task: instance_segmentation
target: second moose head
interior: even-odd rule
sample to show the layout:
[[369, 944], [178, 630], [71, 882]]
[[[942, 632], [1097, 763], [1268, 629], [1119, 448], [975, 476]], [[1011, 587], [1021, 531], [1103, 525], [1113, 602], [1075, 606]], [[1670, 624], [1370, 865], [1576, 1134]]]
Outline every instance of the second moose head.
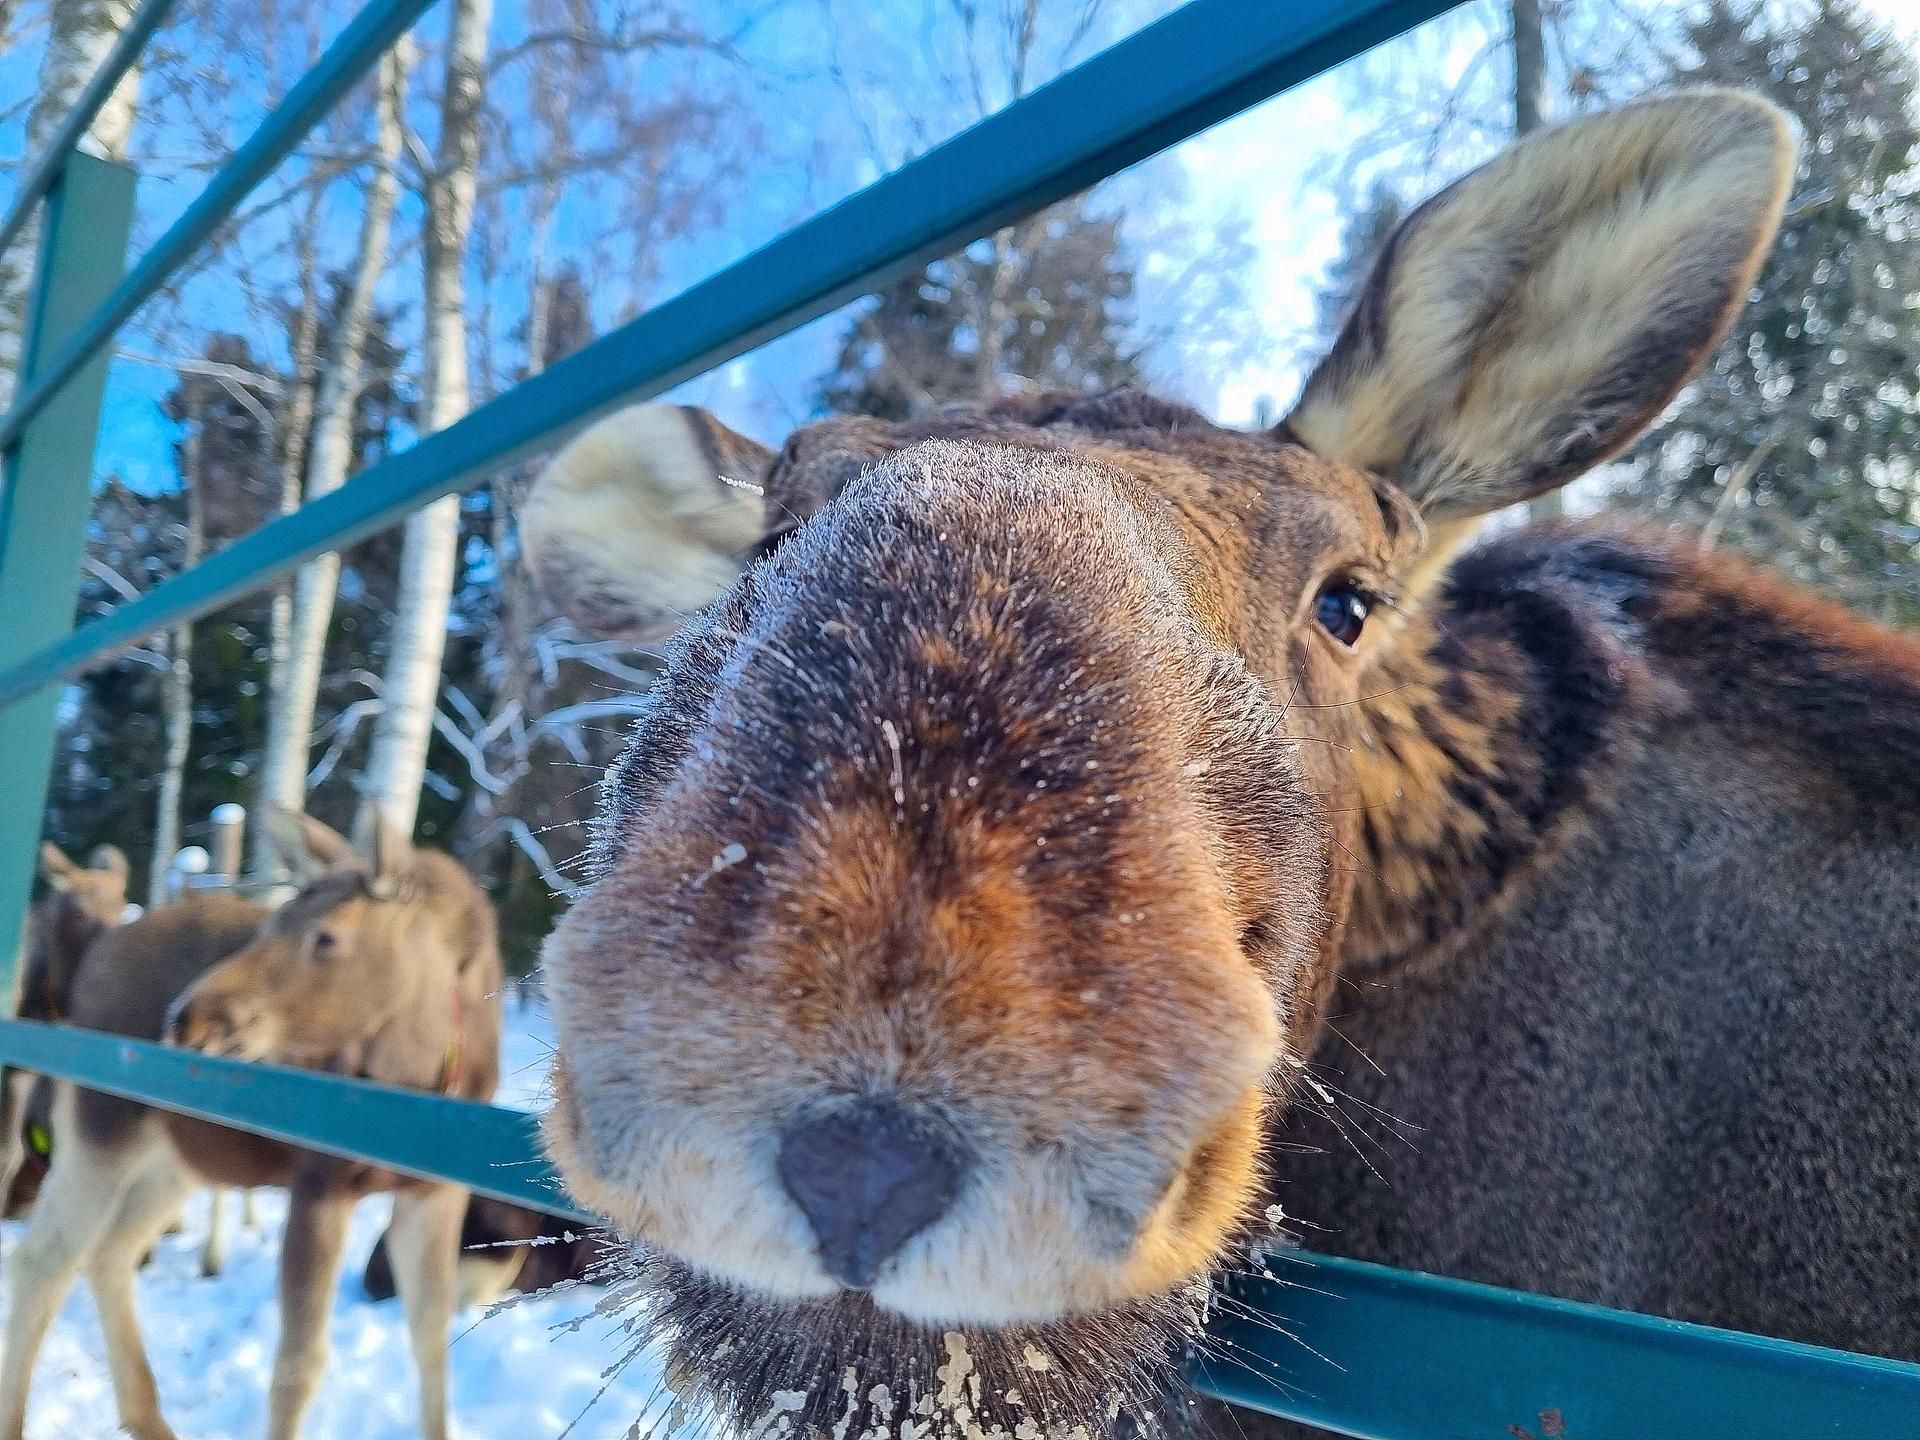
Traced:
[[299, 892], [264, 919], [256, 937], [182, 993], [169, 1012], [167, 1036], [177, 1043], [207, 1052], [357, 1074], [380, 1074], [386, 1083], [452, 1092], [463, 1090], [463, 1081], [484, 1073], [488, 1094], [496, 1064], [497, 1020], [488, 1029], [494, 1039], [469, 1056], [461, 1053], [475, 1016], [495, 1013], [490, 988], [498, 982], [498, 965], [487, 902], [455, 860], [437, 851], [415, 849], [402, 831], [382, 817], [375, 824], [370, 856], [362, 857], [342, 836], [310, 817], [275, 810], [267, 817], [276, 849], [292, 873]]

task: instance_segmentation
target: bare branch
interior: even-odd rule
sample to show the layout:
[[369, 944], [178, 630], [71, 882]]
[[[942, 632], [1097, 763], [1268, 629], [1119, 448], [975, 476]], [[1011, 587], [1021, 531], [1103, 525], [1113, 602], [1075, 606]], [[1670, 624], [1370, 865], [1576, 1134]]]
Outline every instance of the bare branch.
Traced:
[[155, 355], [122, 348], [115, 351], [115, 358], [134, 363], [184, 374], [199, 375], [249, 387], [271, 397], [278, 397], [283, 391], [282, 382], [276, 377], [230, 364], [198, 358]]
[[670, 27], [632, 31], [602, 31], [576, 25], [531, 32], [515, 44], [496, 51], [488, 68], [490, 77], [540, 52], [556, 48], [626, 55], [675, 49], [712, 54], [736, 63], [743, 60], [732, 41]]
[[87, 572], [111, 587], [125, 599], [137, 599], [142, 592], [115, 569], [93, 556], [88, 554], [83, 561], [83, 567]]

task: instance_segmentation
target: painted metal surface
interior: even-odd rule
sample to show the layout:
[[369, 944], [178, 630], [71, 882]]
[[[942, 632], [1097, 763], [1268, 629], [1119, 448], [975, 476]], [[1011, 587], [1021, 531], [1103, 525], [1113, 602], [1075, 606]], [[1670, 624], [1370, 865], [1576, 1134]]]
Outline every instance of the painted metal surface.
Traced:
[[[119, 327], [182, 265], [431, 1], [373, 0], [158, 243], [119, 284], [133, 184], [125, 170], [66, 152], [92, 116], [69, 117], [59, 147], [35, 165], [0, 235], [19, 230], [39, 188], [46, 192], [44, 242], [21, 398], [0, 424], [0, 448], [12, 447], [0, 500], [0, 755], [0, 880], [0, 966], [9, 965], [43, 801], [53, 724], [52, 683], [152, 632], [207, 612], [500, 467], [619, 402], [660, 393], [1012, 220], [1053, 202], [1451, 6], [1454, 0], [1305, 0], [1263, 5], [1197, 0], [450, 427], [85, 628], [68, 635], [107, 347]], [[1275, 1279], [1241, 1278], [1215, 1318], [1213, 1356], [1197, 1363], [1208, 1393], [1359, 1436], [1563, 1440], [1658, 1436], [1920, 1440], [1920, 1368], [1298, 1254], [1273, 1265]], [[223, 1060], [69, 1028], [0, 1020], [0, 1060], [201, 1117], [404, 1171], [452, 1179], [502, 1199], [574, 1216], [525, 1114], [306, 1072]], [[97, 106], [145, 36], [130, 31], [86, 95]], [[170, 0], [149, 0], [133, 25], [152, 31]]]
[[[79, 584], [90, 500], [89, 486], [107, 365], [104, 354], [74, 374], [23, 432], [0, 472], [0, 664], [14, 661], [69, 631]], [[41, 211], [43, 243], [28, 298], [21, 371], [29, 379], [84, 321], [121, 274], [132, 220], [135, 177], [129, 168], [84, 154], [72, 156]], [[12, 1010], [17, 946], [44, 809], [55, 735], [57, 694], [49, 692], [0, 711], [0, 1007]]]
[[373, 0], [349, 23], [315, 65], [233, 155], [187, 209], [139, 261], [16, 398], [12, 409], [0, 422], [0, 449], [6, 448], [61, 384], [109, 344], [117, 332], [228, 220], [243, 201], [428, 8], [434, 0]]
[[0, 704], [8, 703], [150, 633], [209, 611], [271, 582], [321, 551], [343, 547], [539, 448], [565, 429], [623, 402], [661, 393], [884, 284], [901, 273], [1066, 196], [1450, 7], [1456, 0], [1301, 0], [1248, 6], [1237, 0], [1193, 1], [646, 314], [294, 514], [274, 522], [0, 675]]
[[[1235, 1276], [1211, 1322], [1210, 1357], [1195, 1361], [1198, 1388], [1217, 1398], [1372, 1440], [1630, 1440], [1670, 1436], [1698, 1440], [1920, 1440], [1920, 1367], [1299, 1252], [1271, 1258], [1271, 1277]], [[68, 1027], [0, 1020], [0, 1051], [30, 1068], [186, 1113], [387, 1167], [453, 1179], [497, 1198], [594, 1223], [569, 1200], [549, 1164], [536, 1157], [532, 1118], [519, 1112], [294, 1070], [204, 1056]]]
[[1203, 1387], [1221, 1398], [1370, 1440], [1869, 1440], [1920, 1440], [1920, 1367], [1328, 1257], [1293, 1252], [1270, 1259], [1271, 1278], [1237, 1276], [1214, 1318], [1214, 1357], [1198, 1363]]
[[115, 43], [49, 141], [46, 148], [18, 184], [6, 216], [0, 223], [0, 253], [4, 253], [25, 227], [35, 207], [57, 183], [67, 156], [73, 152], [119, 81], [136, 62], [149, 39], [173, 8], [176, 0], [148, 0], [130, 17]]
[[452, 1180], [499, 1199], [593, 1222], [569, 1200], [538, 1144], [536, 1118], [523, 1112], [313, 1072], [209, 1056], [73, 1027], [0, 1019], [0, 1051], [9, 1063], [200, 1118], [229, 1123], [259, 1134], [408, 1173]]

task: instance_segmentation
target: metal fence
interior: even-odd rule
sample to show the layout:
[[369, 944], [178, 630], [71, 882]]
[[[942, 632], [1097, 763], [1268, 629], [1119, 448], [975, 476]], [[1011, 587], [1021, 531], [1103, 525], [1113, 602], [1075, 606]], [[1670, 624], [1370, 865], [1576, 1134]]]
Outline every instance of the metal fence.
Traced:
[[[0, 229], [0, 249], [40, 221], [18, 396], [0, 427], [0, 937], [0, 984], [5, 986], [26, 898], [52, 757], [59, 684], [147, 635], [214, 610], [534, 451], [616, 404], [656, 395], [1449, 9], [1456, 0], [1195, 0], [497, 399], [95, 621], [71, 630], [105, 374], [114, 335], [234, 214], [239, 204], [429, 7], [432, 0], [371, 0], [173, 225], [129, 268], [124, 257], [133, 214], [134, 172], [75, 150], [95, 114], [173, 4], [145, 0], [45, 154], [29, 162]], [[1196, 1367], [1203, 1388], [1234, 1402], [1385, 1440], [1425, 1437], [1833, 1437], [1837, 1440], [1920, 1440], [1920, 1367], [1299, 1253], [1272, 1263], [1274, 1277], [1235, 1280], [1244, 1305], [1215, 1322], [1225, 1361]], [[0, 1061], [329, 1152], [456, 1182], [516, 1203], [576, 1216], [523, 1113], [295, 1070], [203, 1057], [70, 1027], [0, 1019]]]

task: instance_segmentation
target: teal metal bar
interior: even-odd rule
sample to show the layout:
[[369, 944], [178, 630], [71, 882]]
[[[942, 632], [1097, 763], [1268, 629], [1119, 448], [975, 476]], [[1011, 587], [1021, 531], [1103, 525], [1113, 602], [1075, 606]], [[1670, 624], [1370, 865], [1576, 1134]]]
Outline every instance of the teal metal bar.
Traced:
[[125, 25], [114, 45], [40, 155], [18, 185], [5, 219], [0, 221], [0, 255], [6, 251], [26, 224], [35, 206], [57, 181], [69, 154], [73, 152], [119, 81], [136, 64], [147, 41], [173, 8], [175, 0], [147, 0]]
[[[26, 897], [27, 863], [42, 809], [54, 715], [49, 685], [147, 634], [206, 612], [536, 449], [565, 429], [624, 400], [658, 394], [984, 233], [1078, 190], [1450, 6], [1453, 0], [1300, 0], [1287, 6], [1197, 0], [439, 434], [65, 639], [82, 540], [106, 349], [115, 332], [194, 252], [431, 1], [373, 0], [172, 228], [116, 288], [132, 213], [132, 174], [70, 150], [170, 2], [149, 0], [36, 167], [0, 227], [0, 244], [15, 237], [41, 194], [46, 220], [21, 399], [0, 424], [7, 465], [0, 501], [0, 814], [0, 936], [11, 936]], [[1450, 1436], [1537, 1440], [1683, 1435], [1701, 1440], [1920, 1439], [1920, 1368], [1323, 1257], [1278, 1258], [1271, 1279], [1235, 1277], [1217, 1311], [1197, 1377], [1208, 1394], [1362, 1437]], [[0, 1020], [0, 1060], [119, 1095], [583, 1220], [540, 1152], [531, 1117], [512, 1111], [275, 1066], [249, 1065], [71, 1028]]]
[[1268, 1261], [1274, 1279], [1234, 1277], [1210, 1327], [1212, 1357], [1197, 1363], [1202, 1388], [1229, 1402], [1295, 1418], [1364, 1440], [1668, 1440], [1920, 1440], [1920, 1367], [1329, 1257], [1294, 1252]]
[[241, 203], [421, 15], [434, 0], [373, 0], [348, 24], [317, 63], [233, 155], [190, 206], [140, 260], [20, 396], [0, 424], [0, 450], [6, 449], [61, 384], [108, 344], [126, 321], [206, 243]]
[[291, 1068], [219, 1058], [73, 1027], [0, 1019], [0, 1054], [20, 1068], [317, 1150], [419, 1176], [451, 1180], [498, 1199], [599, 1225], [570, 1200], [537, 1141], [537, 1117], [522, 1112]]
[[[0, 664], [24, 656], [67, 632], [72, 624], [87, 525], [92, 464], [107, 366], [104, 354], [74, 374], [22, 434], [0, 473]], [[72, 155], [42, 210], [42, 244], [29, 298], [21, 373], [36, 377], [47, 354], [65, 342], [121, 275], [133, 213], [135, 174], [127, 167], [78, 153]], [[31, 885], [31, 856], [40, 832], [55, 736], [57, 693], [47, 692], [22, 705], [0, 710], [0, 942], [0, 1009], [11, 1013], [17, 942]]]
[[1195, 0], [789, 232], [744, 259], [290, 516], [283, 517], [0, 675], [2, 706], [153, 633], [263, 587], [320, 552], [342, 548], [534, 451], [562, 430], [623, 402], [659, 394], [1011, 221], [1080, 190], [1450, 7], [1457, 0], [1314, 0], [1251, 6], [1232, 0]]
[[[1196, 1383], [1216, 1398], [1373, 1440], [1452, 1436], [1505, 1440], [1636, 1440], [1663, 1435], [1702, 1440], [1920, 1440], [1920, 1367], [1299, 1252], [1270, 1259], [1272, 1279], [1234, 1276], [1209, 1328], [1211, 1357], [1196, 1361]], [[216, 1058], [62, 1026], [0, 1020], [0, 1052], [29, 1069], [221, 1123], [408, 1173], [450, 1179], [496, 1198], [595, 1224], [572, 1200], [535, 1147], [533, 1117], [518, 1112], [303, 1071]]]

